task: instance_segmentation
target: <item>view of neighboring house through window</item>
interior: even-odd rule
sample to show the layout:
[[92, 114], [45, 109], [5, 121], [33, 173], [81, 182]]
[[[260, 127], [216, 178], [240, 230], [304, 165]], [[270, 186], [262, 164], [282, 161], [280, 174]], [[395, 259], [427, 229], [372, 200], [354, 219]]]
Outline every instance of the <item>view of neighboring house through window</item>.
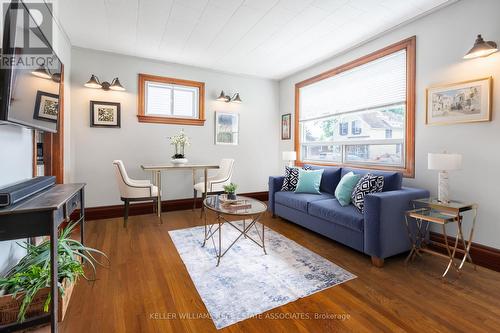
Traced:
[[406, 115], [407, 89], [407, 49], [403, 49], [332, 76], [298, 87], [299, 99], [298, 109], [299, 141], [300, 161], [393, 166], [401, 168], [405, 166]]

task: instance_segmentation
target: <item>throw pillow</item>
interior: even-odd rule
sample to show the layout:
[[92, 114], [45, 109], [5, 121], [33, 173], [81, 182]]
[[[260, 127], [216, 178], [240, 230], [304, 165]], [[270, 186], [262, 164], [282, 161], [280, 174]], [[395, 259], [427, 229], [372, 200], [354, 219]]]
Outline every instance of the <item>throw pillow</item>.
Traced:
[[361, 178], [361, 175], [354, 174], [352, 171], [343, 176], [340, 181], [335, 190], [334, 194], [341, 206], [348, 206], [351, 202], [351, 196], [356, 186]]
[[384, 176], [375, 176], [369, 173], [361, 178], [354, 189], [353, 193], [352, 193], [351, 197], [353, 204], [357, 207], [359, 211], [363, 213], [364, 209], [364, 199], [366, 195], [371, 193], [382, 192], [383, 187], [384, 183]]
[[320, 189], [319, 191], [322, 176], [324, 169], [320, 169], [318, 170], [299, 170], [299, 174], [297, 186], [294, 193], [302, 193], [321, 194]]
[[[286, 166], [285, 169], [285, 175], [281, 191], [295, 191], [297, 185], [299, 174], [299, 168], [295, 167], [290, 167]], [[311, 168], [307, 166], [306, 166], [302, 169], [307, 170]]]

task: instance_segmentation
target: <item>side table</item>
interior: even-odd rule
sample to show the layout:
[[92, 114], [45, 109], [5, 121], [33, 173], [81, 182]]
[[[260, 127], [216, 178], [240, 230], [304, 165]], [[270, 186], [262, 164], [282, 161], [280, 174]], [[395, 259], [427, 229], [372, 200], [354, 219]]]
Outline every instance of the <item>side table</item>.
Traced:
[[[412, 248], [404, 263], [406, 263], [417, 255], [420, 256], [422, 252], [447, 258], [448, 262], [447, 266], [442, 276], [444, 278], [452, 267], [460, 274], [465, 262], [468, 261], [476, 267], [473, 263], [470, 254], [470, 250], [474, 233], [477, 215], [477, 204], [473, 203], [466, 203], [452, 200], [448, 203], [439, 202], [436, 198], [425, 198], [421, 199], [413, 200], [414, 209], [406, 212], [405, 217], [405, 221]], [[432, 244], [435, 242], [425, 239], [431, 223], [441, 225], [445, 243], [446, 254], [439, 253], [426, 247], [427, 244]], [[473, 214], [471, 229], [466, 241], [463, 230], [463, 213], [471, 210]], [[450, 244], [446, 230], [446, 225], [451, 223], [456, 223], [457, 229], [455, 237], [455, 241]], [[414, 220], [417, 228], [416, 233], [412, 233], [410, 220]], [[463, 256], [457, 260], [456, 256], [457, 252]]]

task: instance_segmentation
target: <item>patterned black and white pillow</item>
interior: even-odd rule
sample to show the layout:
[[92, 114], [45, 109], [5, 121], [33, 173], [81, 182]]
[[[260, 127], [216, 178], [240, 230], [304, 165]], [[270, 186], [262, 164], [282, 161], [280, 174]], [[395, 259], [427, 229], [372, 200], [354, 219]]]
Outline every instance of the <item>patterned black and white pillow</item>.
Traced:
[[[290, 167], [286, 166], [285, 169], [285, 175], [281, 191], [295, 191], [295, 190], [297, 186], [299, 175], [299, 168], [295, 167]], [[305, 170], [309, 170], [312, 169], [308, 166], [304, 166], [303, 169]]]
[[363, 213], [364, 207], [364, 199], [367, 194], [381, 192], [383, 188], [384, 184], [384, 176], [376, 176], [369, 173], [361, 178], [358, 182], [351, 196], [352, 201], [353, 205], [357, 207], [359, 211]]

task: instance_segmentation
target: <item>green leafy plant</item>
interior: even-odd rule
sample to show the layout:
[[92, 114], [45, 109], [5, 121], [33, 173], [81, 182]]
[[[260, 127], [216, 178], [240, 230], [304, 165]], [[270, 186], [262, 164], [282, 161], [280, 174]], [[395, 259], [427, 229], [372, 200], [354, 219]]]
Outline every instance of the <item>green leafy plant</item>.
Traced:
[[[5, 276], [0, 278], [0, 290], [2, 290], [7, 294], [12, 294], [12, 297], [23, 297], [19, 311], [17, 321], [24, 321], [27, 310], [37, 292], [46, 287], [50, 287], [50, 241], [47, 240], [38, 245], [34, 245], [27, 243], [20, 245], [27, 250], [26, 256], [21, 259], [18, 264], [11, 268]], [[64, 295], [64, 289], [62, 282], [65, 278], [72, 284], [81, 276], [88, 280], [96, 280], [96, 264], [106, 267], [109, 265], [109, 259], [104, 253], [98, 250], [85, 246], [80, 242], [70, 238], [71, 232], [75, 228], [76, 222], [67, 226], [61, 233], [58, 239], [58, 290]], [[51, 294], [49, 293], [44, 304], [44, 311], [48, 312], [49, 305], [51, 301]], [[90, 277], [85, 274], [83, 265], [86, 263], [91, 267], [91, 275]], [[105, 264], [95, 258], [96, 254], [106, 260], [108, 264]]]
[[238, 186], [239, 185], [233, 184], [235, 183], [231, 183], [227, 185], [224, 185], [223, 187], [224, 191], [228, 194], [233, 194], [235, 193]]

